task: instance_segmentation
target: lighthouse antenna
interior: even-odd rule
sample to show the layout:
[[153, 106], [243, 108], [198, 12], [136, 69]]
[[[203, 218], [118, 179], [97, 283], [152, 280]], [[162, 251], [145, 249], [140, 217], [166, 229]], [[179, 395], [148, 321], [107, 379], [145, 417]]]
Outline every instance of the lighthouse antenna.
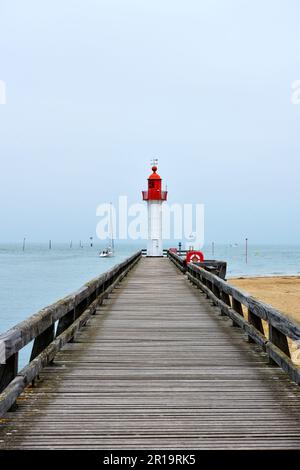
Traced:
[[158, 158], [153, 158], [151, 161], [151, 166], [157, 166], [158, 164]]

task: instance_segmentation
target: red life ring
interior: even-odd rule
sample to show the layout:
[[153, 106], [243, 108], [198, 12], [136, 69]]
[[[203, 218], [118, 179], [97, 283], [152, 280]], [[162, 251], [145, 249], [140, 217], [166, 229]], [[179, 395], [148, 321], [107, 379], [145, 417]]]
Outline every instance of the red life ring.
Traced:
[[186, 258], [186, 262], [187, 264], [191, 262], [193, 263], [202, 262], [204, 261], [204, 256], [202, 252], [200, 251], [190, 251], [189, 253], [188, 251]]

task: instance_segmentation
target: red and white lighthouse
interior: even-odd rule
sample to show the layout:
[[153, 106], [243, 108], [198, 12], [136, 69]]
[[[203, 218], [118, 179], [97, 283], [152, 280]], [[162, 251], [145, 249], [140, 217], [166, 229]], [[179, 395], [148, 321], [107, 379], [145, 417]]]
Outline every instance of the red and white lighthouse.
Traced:
[[157, 160], [155, 160], [152, 169], [152, 173], [148, 179], [148, 190], [142, 192], [143, 200], [147, 201], [148, 211], [148, 233], [147, 256], [163, 256], [162, 235], [162, 203], [167, 200], [167, 191], [162, 191], [162, 179], [157, 173]]

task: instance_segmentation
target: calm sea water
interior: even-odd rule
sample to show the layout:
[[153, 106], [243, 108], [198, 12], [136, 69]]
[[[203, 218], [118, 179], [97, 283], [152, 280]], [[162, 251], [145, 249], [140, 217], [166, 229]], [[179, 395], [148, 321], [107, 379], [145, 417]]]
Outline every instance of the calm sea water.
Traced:
[[[97, 257], [100, 246], [78, 248], [71, 248], [67, 245], [55, 243], [50, 251], [46, 244], [35, 244], [27, 245], [23, 253], [21, 244], [0, 244], [0, 332], [3, 332], [35, 312], [77, 289], [87, 281], [107, 270], [143, 246], [139, 244], [124, 244], [117, 247], [116, 256], [112, 258], [101, 258]], [[228, 264], [227, 276], [274, 275], [300, 275], [300, 246], [271, 246], [261, 245], [249, 246], [248, 264], [245, 263], [245, 246], [215, 245], [214, 259], [226, 260]], [[211, 246], [203, 249], [206, 258], [212, 259]], [[25, 360], [25, 351], [21, 357], [21, 363]]]

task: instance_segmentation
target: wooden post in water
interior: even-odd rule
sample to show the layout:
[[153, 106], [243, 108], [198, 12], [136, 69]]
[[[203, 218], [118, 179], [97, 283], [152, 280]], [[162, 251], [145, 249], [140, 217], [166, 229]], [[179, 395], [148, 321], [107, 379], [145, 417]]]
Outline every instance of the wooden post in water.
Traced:
[[245, 259], [247, 265], [248, 262], [248, 238], [246, 238], [245, 241]]
[[26, 239], [24, 236], [23, 243], [23, 251], [25, 251], [25, 247]]
[[52, 247], [52, 243], [50, 239], [49, 241], [49, 248], [51, 251]]

